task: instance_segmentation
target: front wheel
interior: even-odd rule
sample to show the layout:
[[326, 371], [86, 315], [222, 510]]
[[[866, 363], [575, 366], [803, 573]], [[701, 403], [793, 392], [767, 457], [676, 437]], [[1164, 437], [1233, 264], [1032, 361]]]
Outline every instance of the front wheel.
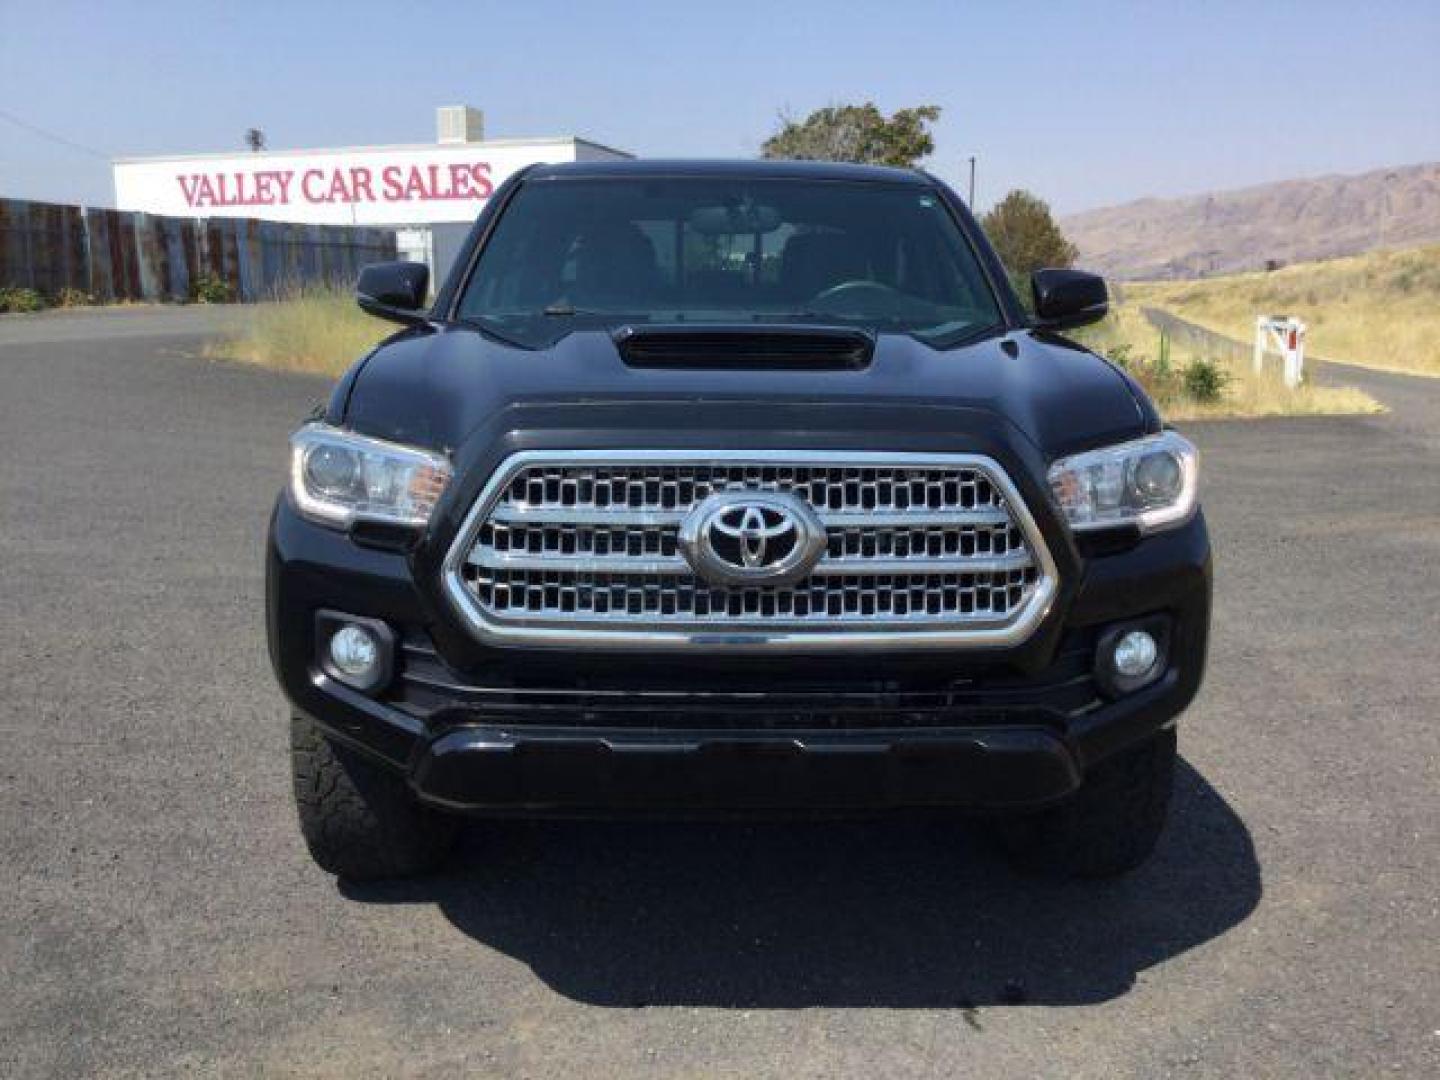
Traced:
[[999, 822], [1002, 842], [1013, 859], [1023, 868], [1075, 877], [1100, 878], [1119, 875], [1139, 867], [1154, 850], [1164, 826], [1173, 785], [1177, 740], [1173, 727], [1099, 763], [1088, 773], [1080, 790], [1057, 807]]
[[307, 718], [291, 715], [291, 739], [295, 797], [302, 833], [313, 859], [324, 871], [356, 881], [413, 876], [435, 870], [443, 863], [453, 845], [459, 822], [418, 804], [402, 778], [353, 750], [329, 739]]

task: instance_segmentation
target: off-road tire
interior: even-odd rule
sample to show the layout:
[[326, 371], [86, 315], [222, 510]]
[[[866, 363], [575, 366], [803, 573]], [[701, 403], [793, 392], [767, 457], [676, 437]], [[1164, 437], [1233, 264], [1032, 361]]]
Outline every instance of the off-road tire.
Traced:
[[295, 797], [302, 833], [314, 861], [325, 871], [355, 881], [414, 876], [438, 869], [451, 851], [459, 821], [419, 805], [402, 778], [354, 750], [328, 739], [309, 719], [291, 715], [291, 741]]
[[1064, 802], [1040, 812], [1000, 821], [1000, 838], [1009, 855], [1022, 869], [1061, 876], [1097, 878], [1117, 876], [1139, 867], [1155, 849], [1165, 823], [1173, 785], [1177, 743], [1175, 730], [1171, 727], [1103, 761], [1089, 771], [1080, 790]]

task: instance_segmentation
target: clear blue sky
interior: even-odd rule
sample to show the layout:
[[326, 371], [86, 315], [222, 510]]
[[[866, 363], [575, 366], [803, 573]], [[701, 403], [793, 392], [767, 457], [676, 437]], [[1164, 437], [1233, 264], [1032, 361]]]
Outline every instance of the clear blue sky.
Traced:
[[866, 2], [799, 0], [683, 2], [387, 2], [89, 2], [0, 0], [0, 110], [102, 154], [98, 157], [43, 139], [0, 117], [0, 195], [107, 204], [113, 199], [106, 157], [240, 149], [245, 128], [262, 127], [272, 148], [431, 142], [435, 105], [464, 102], [482, 107], [491, 137], [578, 134], [647, 156], [750, 156], [773, 128], [780, 109], [800, 114], [828, 103], [873, 99], [884, 109], [929, 102], [944, 107], [932, 169], [958, 182], [968, 154], [978, 155], [981, 206], [1016, 186], [1030, 187], [1064, 212], [1135, 199], [1440, 159], [1440, 0], [1312, 0], [1308, 2]]

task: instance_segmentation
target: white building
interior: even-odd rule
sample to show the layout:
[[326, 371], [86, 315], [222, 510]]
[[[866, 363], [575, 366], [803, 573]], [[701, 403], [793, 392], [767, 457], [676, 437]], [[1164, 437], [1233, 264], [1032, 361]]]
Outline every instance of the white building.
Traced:
[[578, 137], [484, 140], [482, 112], [467, 106], [448, 106], [437, 109], [437, 141], [433, 144], [116, 159], [113, 165], [117, 209], [184, 217], [229, 216], [303, 223], [358, 225], [396, 229], [400, 257], [429, 263], [437, 280], [446, 272], [475, 217], [493, 192], [512, 174], [530, 163], [624, 159], [632, 155]]

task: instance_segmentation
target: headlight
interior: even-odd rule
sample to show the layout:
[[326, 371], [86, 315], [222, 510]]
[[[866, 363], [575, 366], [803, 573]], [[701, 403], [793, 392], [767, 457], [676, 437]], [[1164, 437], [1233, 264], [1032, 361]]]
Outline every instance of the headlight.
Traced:
[[1198, 481], [1198, 452], [1189, 441], [1169, 430], [1158, 435], [1057, 460], [1049, 470], [1049, 481], [1057, 503], [1076, 531], [1133, 525], [1148, 534], [1185, 522], [1195, 509]]
[[358, 435], [315, 422], [302, 428], [291, 437], [292, 453], [290, 489], [294, 503], [303, 514], [323, 523], [346, 527], [358, 519], [410, 526], [424, 526], [452, 475], [451, 464], [443, 457], [431, 452]]

